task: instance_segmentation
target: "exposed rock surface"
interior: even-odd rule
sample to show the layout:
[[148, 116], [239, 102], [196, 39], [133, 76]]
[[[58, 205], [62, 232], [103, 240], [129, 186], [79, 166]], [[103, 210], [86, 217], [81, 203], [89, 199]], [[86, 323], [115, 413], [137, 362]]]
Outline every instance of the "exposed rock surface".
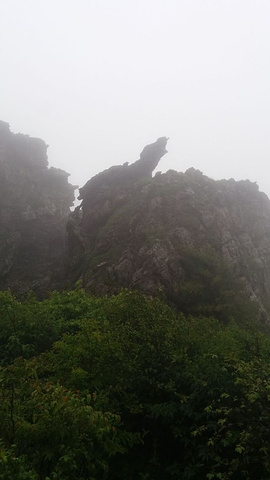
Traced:
[[90, 180], [80, 191], [82, 203], [72, 214], [68, 223], [69, 269], [70, 284], [82, 277], [84, 286], [91, 292], [100, 294], [113, 292], [120, 287], [136, 288], [151, 294], [162, 288], [168, 298], [176, 303], [184, 280], [188, 274], [185, 259], [186, 251], [212, 251], [225, 260], [231, 268], [235, 278], [244, 279], [244, 288], [247, 295], [260, 305], [261, 314], [266, 316], [265, 310], [270, 293], [270, 202], [267, 196], [259, 191], [257, 185], [248, 181], [221, 180], [215, 181], [192, 168], [183, 173], [172, 171], [151, 177], [152, 169], [132, 177], [132, 173], [151, 155], [152, 144], [151, 148], [145, 147], [140, 160], [132, 165], [113, 167]]
[[74, 187], [69, 184], [67, 180], [68, 174], [60, 169], [48, 168], [47, 151], [47, 146], [42, 140], [19, 134], [12, 134], [7, 123], [0, 121], [0, 290], [10, 287], [15, 293], [22, 293], [32, 288], [38, 294], [51, 290], [60, 285], [63, 280], [65, 231], [67, 219], [74, 199]]
[[[99, 294], [112, 293], [123, 287], [139, 289], [149, 294], [162, 290], [168, 299], [177, 305], [185, 292], [186, 298], [192, 302], [194, 290], [200, 291], [202, 284], [207, 291], [207, 274], [203, 270], [204, 258], [199, 269], [195, 264], [201, 261], [197, 254], [206, 252], [208, 260], [220, 258], [229, 266], [235, 278], [240, 280], [245, 295], [259, 305], [261, 317], [267, 318], [270, 311], [270, 202], [267, 196], [259, 191], [257, 185], [248, 181], [221, 180], [215, 181], [192, 168], [183, 173], [172, 171], [151, 177], [161, 157], [166, 154], [167, 137], [163, 137], [144, 148], [138, 161], [130, 165], [115, 166], [93, 177], [80, 191], [81, 205], [70, 214], [70, 207], [74, 199], [74, 187], [67, 182], [68, 174], [60, 169], [48, 168], [47, 146], [42, 140], [19, 134], [11, 134], [7, 123], [0, 121], [0, 290], [10, 287], [14, 293], [22, 293], [32, 288], [38, 295], [44, 295], [55, 288], [72, 287], [77, 280], [82, 279], [84, 287], [90, 292]], [[214, 283], [219, 283], [219, 269], [213, 273]], [[209, 302], [214, 300], [210, 293]], [[228, 297], [231, 291], [228, 287]]]

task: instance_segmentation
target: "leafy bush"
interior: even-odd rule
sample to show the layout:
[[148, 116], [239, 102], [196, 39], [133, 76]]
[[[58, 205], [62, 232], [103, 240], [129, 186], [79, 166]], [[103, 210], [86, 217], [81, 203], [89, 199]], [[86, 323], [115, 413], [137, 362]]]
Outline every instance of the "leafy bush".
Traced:
[[136, 292], [122, 291], [118, 296], [97, 298], [86, 295], [82, 290], [54, 294], [48, 300], [38, 302], [30, 296], [24, 303], [19, 303], [8, 293], [0, 293], [1, 390], [0, 409], [0, 428], [2, 443], [0, 458], [0, 479], [17, 478], [21, 480], [107, 480], [213, 479], [230, 480], [266, 480], [270, 478], [270, 450], [269, 441], [270, 407], [269, 401], [270, 351], [269, 333], [264, 333], [253, 323], [245, 324], [245, 317], [237, 324], [229, 317], [222, 322], [212, 317], [185, 316], [174, 311], [160, 300], [146, 297]]

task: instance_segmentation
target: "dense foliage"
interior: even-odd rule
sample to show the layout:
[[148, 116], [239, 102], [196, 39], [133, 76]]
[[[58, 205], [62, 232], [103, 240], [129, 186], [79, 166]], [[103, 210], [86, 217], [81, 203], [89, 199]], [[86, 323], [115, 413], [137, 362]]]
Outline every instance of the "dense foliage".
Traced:
[[39, 302], [31, 295], [23, 302], [19, 302], [8, 292], [0, 293], [0, 382], [1, 386], [0, 417], [0, 479], [35, 480], [161, 480], [217, 479], [224, 480], [266, 480], [270, 478], [270, 380], [270, 341], [268, 332], [230, 315], [226, 322], [221, 322], [212, 317], [203, 316], [195, 317], [177, 313], [160, 300], [148, 298], [136, 292], [122, 291], [118, 296], [98, 298], [89, 296], [80, 289], [71, 292], [53, 293], [49, 299]]

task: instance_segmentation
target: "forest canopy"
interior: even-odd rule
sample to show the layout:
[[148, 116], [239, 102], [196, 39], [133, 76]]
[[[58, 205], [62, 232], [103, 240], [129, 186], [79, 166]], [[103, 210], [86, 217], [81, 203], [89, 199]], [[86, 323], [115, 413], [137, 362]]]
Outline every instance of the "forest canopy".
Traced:
[[270, 453], [269, 434], [270, 412], [270, 342], [268, 328], [260, 326], [247, 315], [245, 319], [231, 313], [221, 321], [211, 316], [194, 315], [178, 313], [158, 298], [151, 298], [134, 291], [124, 290], [117, 295], [109, 297], [93, 297], [78, 289], [68, 292], [54, 292], [47, 300], [39, 301], [30, 292], [24, 301], [19, 301], [9, 292], [0, 292], [0, 376], [1, 390], [0, 413], [0, 478], [4, 480], [16, 479], [21, 480], [109, 480], [210, 479], [270, 479]]

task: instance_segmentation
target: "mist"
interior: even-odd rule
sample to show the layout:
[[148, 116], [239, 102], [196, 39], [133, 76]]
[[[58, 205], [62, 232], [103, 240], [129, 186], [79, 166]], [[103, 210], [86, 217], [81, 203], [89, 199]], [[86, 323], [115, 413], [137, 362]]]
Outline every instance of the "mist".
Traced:
[[158, 170], [174, 169], [181, 172], [192, 166], [214, 179], [230, 178], [252, 180], [270, 197], [269, 153], [270, 147], [269, 125], [270, 121], [270, 51], [270, 3], [266, 0], [139, 0], [135, 2], [120, 0], [53, 0], [2, 0], [0, 4], [0, 49], [1, 67], [0, 90], [1, 120], [8, 122], [14, 134], [19, 132], [44, 139], [48, 145], [49, 164], [70, 172], [70, 182], [82, 186], [95, 174], [113, 165], [137, 160], [144, 146], [155, 141], [159, 136], [169, 136], [168, 153], [160, 162]]

